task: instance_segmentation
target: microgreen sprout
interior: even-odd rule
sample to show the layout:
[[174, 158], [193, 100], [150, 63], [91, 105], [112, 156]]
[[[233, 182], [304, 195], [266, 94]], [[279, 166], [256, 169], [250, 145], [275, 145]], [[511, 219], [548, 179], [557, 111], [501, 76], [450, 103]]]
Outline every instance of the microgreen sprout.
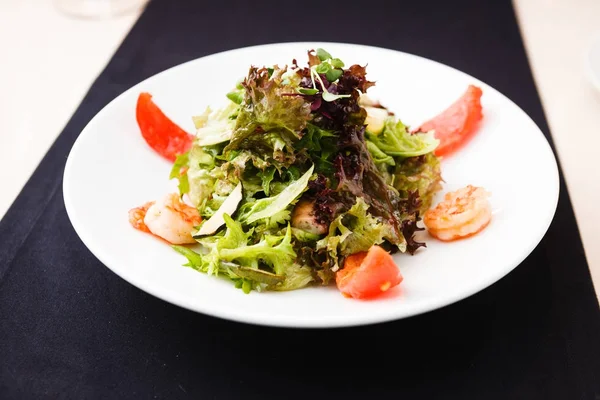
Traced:
[[318, 93], [316, 82], [319, 82], [323, 91], [322, 96], [324, 101], [331, 102], [341, 98], [345, 98], [352, 97], [348, 94], [340, 95], [329, 92], [325, 86], [320, 74], [324, 74], [327, 79], [330, 83], [336, 82], [343, 74], [344, 63], [338, 58], [333, 58], [328, 52], [321, 48], [317, 48], [316, 54], [321, 63], [317, 65], [313, 65], [310, 69], [311, 78], [313, 86], [313, 89], [309, 89], [303, 88], [299, 89], [300, 94], [313, 95]]

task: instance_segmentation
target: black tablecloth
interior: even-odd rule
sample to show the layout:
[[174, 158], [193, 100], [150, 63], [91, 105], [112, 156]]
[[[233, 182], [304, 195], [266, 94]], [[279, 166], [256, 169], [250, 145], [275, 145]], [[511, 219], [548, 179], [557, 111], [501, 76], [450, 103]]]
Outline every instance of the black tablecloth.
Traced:
[[[353, 42], [401, 50], [434, 59], [467, 72], [499, 89], [527, 112], [548, 136], [548, 130], [530, 71], [511, 4], [505, 1], [435, 1], [301, 2], [185, 1], [153, 0], [86, 97], [0, 225], [0, 398], [38, 399], [197, 398], [208, 399], [295, 398], [510, 399], [600, 399], [600, 315], [569, 198], [563, 182], [557, 213], [549, 232], [532, 254], [508, 276], [473, 297], [439, 310], [400, 321], [363, 327], [323, 330], [269, 328], [230, 322], [194, 313], [163, 302], [126, 283], [97, 261], [78, 239], [66, 215], [62, 195], [62, 174], [67, 154], [81, 129], [104, 105], [132, 85], [173, 65], [218, 51], [256, 44], [303, 40]], [[42, 120], [35, 129], [45, 129]]]

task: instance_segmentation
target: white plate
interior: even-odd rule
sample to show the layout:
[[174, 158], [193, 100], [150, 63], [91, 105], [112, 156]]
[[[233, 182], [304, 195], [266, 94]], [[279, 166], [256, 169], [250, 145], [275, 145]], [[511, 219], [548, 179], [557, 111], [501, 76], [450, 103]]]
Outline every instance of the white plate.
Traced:
[[[482, 290], [507, 274], [528, 256], [543, 237], [554, 215], [559, 192], [557, 164], [548, 143], [535, 123], [513, 102], [485, 83], [454, 69], [417, 56], [381, 48], [335, 43], [286, 43], [251, 47], [215, 54], [174, 67], [142, 82], [116, 98], [94, 117], [79, 136], [69, 156], [64, 176], [64, 199], [69, 218], [82, 241], [99, 260], [124, 279], [152, 295], [191, 310], [236, 321], [275, 326], [302, 327], [334, 327], [360, 325], [399, 319], [426, 312], [455, 302]], [[469, 184], [480, 185], [492, 192], [493, 220], [482, 233], [463, 241], [442, 243], [424, 235], [428, 246], [413, 256], [403, 254], [395, 256], [405, 282], [378, 300], [361, 301], [344, 298], [334, 287], [315, 287], [290, 292], [244, 293], [225, 280], [205, 275], [181, 266], [185, 259], [153, 236], [134, 230], [128, 223], [128, 210], [173, 190], [176, 182], [167, 180], [171, 165], [151, 150], [141, 137], [135, 118], [135, 106], [138, 94], [143, 90], [152, 93], [157, 104], [177, 123], [188, 131], [193, 132], [191, 116], [201, 113], [207, 105], [222, 104], [224, 96], [251, 65], [287, 64], [295, 57], [301, 65], [305, 64], [307, 49], [322, 47], [349, 64], [368, 64], [368, 77], [378, 84], [368, 92], [388, 106], [406, 123], [414, 126], [445, 108], [463, 93], [469, 83], [482, 86], [484, 118], [479, 132], [471, 142], [457, 154], [443, 161], [444, 192]]]

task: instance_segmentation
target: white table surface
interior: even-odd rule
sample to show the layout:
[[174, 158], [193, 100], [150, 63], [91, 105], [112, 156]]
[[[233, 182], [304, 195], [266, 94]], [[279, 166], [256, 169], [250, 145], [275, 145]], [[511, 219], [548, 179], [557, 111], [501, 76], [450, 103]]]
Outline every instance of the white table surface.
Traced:
[[[139, 10], [116, 18], [98, 20], [76, 19], [64, 15], [54, 8], [52, 0], [0, 0], [0, 48], [2, 52], [0, 111], [0, 217], [4, 214], [52, 143], [61, 131], [96, 77], [102, 70], [139, 15]], [[600, 95], [586, 81], [583, 64], [584, 52], [592, 37], [600, 32], [600, 0], [513, 0], [536, 82], [555, 143], [574, 207], [588, 261], [598, 293], [600, 293], [600, 247], [597, 243], [600, 236], [600, 169], [597, 165], [596, 153], [600, 145]]]

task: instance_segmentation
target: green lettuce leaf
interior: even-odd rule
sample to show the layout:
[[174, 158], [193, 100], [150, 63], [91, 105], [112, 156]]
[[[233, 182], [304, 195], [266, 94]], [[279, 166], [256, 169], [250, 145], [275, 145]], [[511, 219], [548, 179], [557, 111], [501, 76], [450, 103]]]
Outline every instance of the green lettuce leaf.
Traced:
[[417, 190], [421, 201], [421, 205], [419, 211], [421, 215], [432, 206], [433, 196], [442, 189], [441, 182], [441, 172], [440, 161], [432, 152], [418, 157], [413, 157], [405, 159], [398, 163], [395, 168], [393, 178], [393, 185], [404, 197], [408, 197], [410, 192]]
[[213, 173], [217, 162], [216, 157], [218, 150], [211, 148], [204, 148], [195, 144], [189, 152], [188, 157], [188, 169], [186, 173], [189, 187], [188, 194], [191, 201], [197, 208], [207, 201], [212, 194], [216, 179]]
[[252, 289], [260, 290], [265, 288], [281, 290], [288, 290], [309, 284], [313, 277], [306, 277], [306, 270], [293, 265], [297, 255], [293, 249], [291, 227], [287, 227], [284, 235], [264, 235], [258, 243], [250, 245], [253, 234], [253, 229], [245, 232], [240, 222], [234, 221], [229, 215], [224, 214], [226, 229], [224, 234], [211, 236], [198, 240], [203, 251], [197, 252], [185, 246], [172, 246], [174, 250], [185, 256], [188, 261], [185, 265], [210, 275], [221, 275], [236, 281], [236, 284], [246, 292]]
[[332, 177], [334, 173], [334, 169], [333, 158], [336, 154], [338, 150], [336, 146], [337, 137], [333, 132], [320, 128], [312, 123], [308, 123], [301, 140], [295, 143], [295, 148], [298, 153], [307, 153], [309, 158], [314, 164], [316, 173], [324, 174], [325, 176]]
[[292, 264], [285, 269], [284, 278], [283, 282], [279, 284], [272, 287], [273, 290], [281, 291], [285, 291], [298, 289], [306, 286], [315, 280], [310, 267], [296, 264]]
[[385, 165], [393, 166], [396, 164], [393, 157], [387, 154], [379, 148], [376, 144], [369, 140], [366, 140], [367, 148], [371, 154], [374, 162], [378, 166], [382, 164]]
[[244, 141], [241, 147], [269, 161], [270, 164], [275, 166], [279, 169], [290, 166], [297, 161], [297, 157], [294, 148], [294, 142], [296, 139], [282, 131], [271, 131], [265, 133], [250, 135]]
[[204, 259], [203, 255], [200, 254], [187, 247], [179, 245], [173, 245], [172, 248], [179, 253], [186, 257], [188, 261], [186, 264], [182, 264], [185, 266], [191, 267], [200, 271], [201, 272], [207, 272], [206, 268], [207, 266]]
[[391, 227], [380, 219], [373, 216], [368, 212], [369, 207], [362, 198], [359, 197], [354, 205], [346, 212], [339, 215], [330, 225], [328, 235], [324, 238], [318, 241], [316, 245], [317, 250], [326, 248], [335, 265], [334, 270], [339, 268], [338, 259], [362, 251], [366, 251], [373, 245], [381, 244], [391, 232]]
[[[293, 157], [294, 153], [292, 143], [299, 140], [301, 133], [310, 117], [310, 104], [303, 97], [296, 94], [297, 87], [282, 78], [287, 69], [275, 66], [271, 72], [266, 68], [251, 67], [243, 84], [245, 89], [245, 97], [236, 119], [231, 141], [225, 149], [225, 153], [238, 149], [247, 149], [259, 152], [262, 157], [271, 156], [265, 153], [270, 149], [282, 151], [285, 146], [288, 154], [292, 159], [287, 161], [287, 166], [294, 162]], [[276, 136], [264, 134], [274, 132]], [[262, 142], [262, 146], [256, 146]]]
[[241, 220], [246, 223], [252, 223], [267, 218], [274, 217], [287, 209], [289, 205], [293, 204], [306, 189], [313, 172], [314, 166], [311, 166], [307, 172], [297, 180], [290, 184], [282, 191], [278, 195], [257, 200], [251, 203], [246, 203], [240, 208]]
[[279, 285], [281, 283], [285, 281], [285, 277], [281, 275], [278, 275], [259, 269], [240, 266], [238, 267], [231, 267], [230, 271], [237, 276], [246, 280], [257, 283], [266, 285], [267, 287]]
[[272, 179], [273, 181], [274, 175], [276, 170], [275, 167], [271, 166], [262, 171], [259, 172], [257, 176], [261, 178], [262, 186], [262, 188], [265, 194], [265, 195], [269, 196], [270, 194], [270, 186]]
[[190, 191], [187, 170], [189, 166], [189, 151], [180, 155], [178, 155], [174, 163], [169, 176], [169, 179], [178, 179], [178, 189], [181, 197], [182, 196]]
[[301, 242], [314, 242], [320, 239], [321, 235], [305, 231], [305, 230], [297, 228], [292, 228], [292, 233], [296, 239], [297, 240]]
[[244, 90], [240, 83], [235, 89], [228, 93], [227, 93], [226, 97], [234, 103], [239, 105], [243, 103], [244, 97]]
[[[215, 275], [224, 274], [232, 278], [232, 275], [229, 266], [223, 263], [224, 261], [219, 253], [225, 249], [246, 246], [252, 234], [252, 229], [248, 232], [244, 232], [240, 223], [233, 220], [228, 214], [222, 215], [226, 225], [225, 233], [205, 237], [197, 240], [201, 247], [200, 253], [194, 251], [184, 246], [172, 246], [176, 251], [185, 256], [188, 260], [188, 264], [183, 265], [190, 266], [199, 271], [211, 275]], [[242, 259], [238, 261], [245, 263], [242, 265], [252, 268], [258, 268], [258, 261], [255, 259], [246, 260]]]
[[[228, 214], [224, 214], [223, 217], [227, 228], [223, 237], [218, 240], [215, 247], [219, 251], [226, 249], [234, 249], [240, 247], [246, 246], [252, 234], [252, 230], [245, 232], [242, 227], [241, 223], [233, 220]], [[244, 264], [250, 266], [255, 266], [253, 265]]]
[[193, 121], [197, 130], [196, 135], [196, 141], [198, 145], [203, 146], [213, 145], [225, 142], [231, 139], [236, 123], [237, 116], [239, 111], [239, 105], [232, 101], [226, 106], [217, 110], [213, 110], [209, 106], [202, 115], [193, 117]]
[[439, 145], [439, 140], [434, 137], [433, 132], [412, 134], [408, 130], [406, 126], [399, 120], [392, 116], [385, 119], [383, 131], [377, 135], [369, 133], [367, 135], [368, 139], [384, 153], [391, 156], [410, 157], [418, 156], [432, 152]]
[[[265, 235], [259, 243], [248, 246], [246, 245], [233, 248], [219, 248], [218, 253], [221, 260], [228, 261], [236, 261], [243, 265], [247, 265], [248, 262], [255, 263], [262, 261], [271, 267], [276, 275], [280, 275], [285, 274], [286, 268], [292, 264], [296, 258], [296, 254], [291, 243], [292, 236], [291, 227], [288, 226], [285, 236], [277, 236]], [[237, 224], [236, 222], [231, 220], [232, 223]], [[259, 266], [252, 266], [253, 269]]]

